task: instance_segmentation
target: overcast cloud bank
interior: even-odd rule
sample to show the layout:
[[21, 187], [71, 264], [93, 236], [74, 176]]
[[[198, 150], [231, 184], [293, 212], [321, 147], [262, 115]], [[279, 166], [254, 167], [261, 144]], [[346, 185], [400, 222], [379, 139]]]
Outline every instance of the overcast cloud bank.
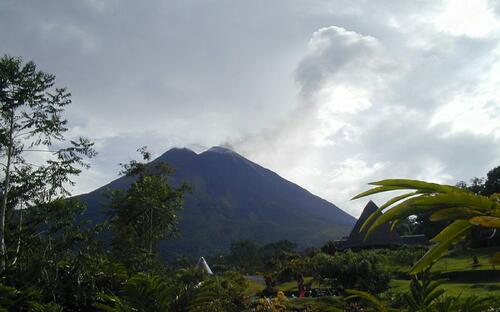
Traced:
[[84, 135], [95, 139], [100, 154], [91, 170], [81, 175], [76, 192], [85, 192], [112, 180], [118, 170], [117, 163], [136, 157], [135, 148], [147, 144], [157, 155], [174, 146], [207, 146], [229, 144], [238, 152], [332, 202], [354, 215], [359, 215], [364, 203], [348, 201], [354, 194], [366, 188], [367, 182], [390, 177], [424, 179], [453, 184], [457, 181], [483, 175], [491, 168], [500, 164], [500, 109], [499, 6], [492, 1], [223, 1], [153, 1], [146, 4], [131, 1], [7, 1], [0, 3], [0, 52], [32, 59], [43, 69], [56, 74], [58, 83], [70, 87], [74, 103], [68, 112], [72, 135]]

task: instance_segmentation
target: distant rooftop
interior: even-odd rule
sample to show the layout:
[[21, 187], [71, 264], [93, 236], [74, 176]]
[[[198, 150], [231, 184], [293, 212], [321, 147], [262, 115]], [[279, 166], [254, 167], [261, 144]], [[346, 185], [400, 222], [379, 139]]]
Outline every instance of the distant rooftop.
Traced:
[[346, 249], [351, 248], [356, 249], [369, 248], [393, 246], [406, 245], [424, 245], [428, 243], [428, 241], [425, 235], [416, 235], [401, 237], [398, 234], [395, 230], [391, 230], [389, 224], [384, 224], [374, 231], [369, 237], [365, 239], [366, 234], [366, 230], [360, 232], [361, 227], [366, 221], [370, 215], [376, 211], [378, 207], [371, 199], [366, 205], [361, 215], [355, 225], [348, 238], [337, 241], [338, 249]]

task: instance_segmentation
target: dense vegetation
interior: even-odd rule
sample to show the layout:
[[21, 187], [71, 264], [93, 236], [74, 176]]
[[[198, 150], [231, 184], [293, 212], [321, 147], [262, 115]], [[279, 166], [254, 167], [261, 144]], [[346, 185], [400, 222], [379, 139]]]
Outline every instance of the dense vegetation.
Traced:
[[[21, 59], [5, 56], [0, 59], [0, 99], [1, 103], [0, 154], [2, 161], [2, 181], [0, 215], [0, 309], [7, 311], [184, 311], [203, 304], [212, 297], [218, 300], [207, 304], [225, 310], [239, 310], [235, 307], [243, 303], [241, 295], [245, 282], [240, 275], [229, 272], [217, 277], [210, 277], [200, 271], [189, 269], [175, 271], [161, 262], [157, 254], [158, 242], [175, 234], [178, 215], [187, 186], [171, 187], [165, 181], [172, 168], [147, 164], [150, 158], [146, 150], [140, 149], [145, 162], [133, 161], [122, 166], [122, 174], [134, 177], [135, 181], [127, 191], [109, 190], [111, 204], [105, 222], [92, 226], [81, 217], [85, 208], [77, 200], [69, 198], [66, 187], [72, 183], [71, 176], [79, 174], [82, 168], [88, 167], [85, 158], [97, 155], [88, 139], [66, 140], [64, 135], [67, 131], [63, 108], [71, 103], [70, 94], [65, 88], [54, 88], [55, 76], [39, 71], [33, 62], [23, 63]], [[36, 164], [26, 161], [26, 153], [43, 153], [42, 161]], [[67, 144], [66, 148], [52, 149]]]
[[[174, 169], [164, 165], [150, 162], [150, 155], [145, 148], [140, 149], [143, 159], [122, 165], [121, 175], [134, 179], [128, 190], [108, 190], [109, 204], [102, 223], [92, 224], [83, 218], [85, 207], [68, 193], [67, 187], [72, 184], [72, 178], [88, 166], [86, 159], [96, 156], [92, 142], [84, 138], [66, 139], [67, 124], [63, 109], [71, 103], [71, 95], [65, 88], [54, 88], [55, 76], [39, 71], [33, 62], [23, 63], [21, 59], [5, 56], [0, 59], [0, 157], [2, 168], [0, 202], [0, 311], [364, 311], [368, 310], [449, 311], [500, 311], [499, 305], [490, 298], [456, 294], [446, 291], [446, 282], [469, 273], [488, 280], [500, 262], [498, 247], [486, 250], [490, 260], [486, 265], [485, 254], [473, 253], [469, 260], [468, 253], [472, 245], [480, 245], [481, 230], [492, 229], [491, 238], [496, 237], [494, 231], [500, 227], [500, 166], [489, 172], [486, 179], [474, 179], [471, 184], [461, 183], [455, 187], [411, 180], [387, 180], [374, 183], [377, 187], [358, 196], [365, 196], [385, 191], [411, 189], [410, 193], [393, 198], [371, 217], [372, 224], [367, 224], [368, 232], [387, 222], [409, 233], [414, 233], [425, 224], [440, 221], [435, 230], [434, 244], [428, 251], [423, 247], [406, 247], [390, 250], [338, 251], [334, 242], [327, 242], [321, 249], [311, 248], [298, 251], [295, 243], [283, 240], [263, 245], [250, 241], [234, 241], [228, 253], [208, 259], [216, 275], [212, 275], [191, 265], [193, 259], [183, 259], [167, 264], [159, 256], [159, 241], [176, 237], [179, 215], [185, 195], [190, 189], [187, 184], [171, 185], [168, 178]], [[475, 244], [460, 244], [449, 258], [453, 263], [451, 270], [436, 263], [460, 238]], [[495, 246], [494, 238], [489, 244]]]

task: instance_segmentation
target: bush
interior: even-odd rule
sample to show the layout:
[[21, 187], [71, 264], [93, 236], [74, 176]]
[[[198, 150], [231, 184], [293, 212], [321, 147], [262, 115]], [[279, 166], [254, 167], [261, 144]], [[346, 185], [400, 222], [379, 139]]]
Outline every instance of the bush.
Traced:
[[379, 255], [374, 252], [366, 251], [355, 253], [350, 250], [345, 252], [338, 252], [334, 255], [328, 255], [321, 252], [311, 259], [311, 265], [314, 278], [322, 284], [326, 284], [342, 293], [344, 289], [356, 289], [370, 292], [371, 293], [379, 293], [387, 290], [390, 279], [389, 273], [385, 271], [380, 263]]
[[406, 266], [411, 267], [424, 255], [426, 251], [426, 247], [414, 246], [404, 246], [394, 250], [385, 250], [384, 252], [390, 261], [390, 262], [401, 266]]
[[327, 241], [321, 248], [321, 252], [325, 253], [326, 254], [333, 255], [337, 252], [337, 248], [335, 242], [330, 240], [331, 241]]
[[242, 311], [247, 308], [248, 304], [244, 291], [248, 285], [246, 280], [243, 276], [236, 272], [229, 271], [219, 276], [208, 275], [199, 269], [180, 269], [173, 277], [153, 274], [137, 273], [127, 280], [119, 291], [115, 293], [100, 293], [101, 300], [96, 306], [99, 311], [137, 311], [142, 312], [169, 311], [173, 312], [200, 311], [222, 312], [227, 311]]
[[308, 276], [312, 274], [311, 267], [311, 258], [307, 257], [296, 257], [296, 258], [289, 260], [283, 267], [275, 276], [276, 281], [280, 283], [293, 281], [296, 280], [297, 276], [300, 275]]

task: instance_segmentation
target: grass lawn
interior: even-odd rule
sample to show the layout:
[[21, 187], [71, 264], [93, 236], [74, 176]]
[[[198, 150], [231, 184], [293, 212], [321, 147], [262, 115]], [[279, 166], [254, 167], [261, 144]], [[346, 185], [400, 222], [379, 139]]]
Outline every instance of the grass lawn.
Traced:
[[[493, 272], [493, 268], [489, 263], [489, 257], [500, 250], [500, 248], [493, 248], [463, 251], [457, 251], [451, 252], [446, 256], [439, 260], [432, 268], [432, 272], [446, 272], [455, 274], [449, 274], [454, 277], [442, 285], [448, 295], [455, 296], [461, 295], [465, 297], [473, 295], [480, 296], [500, 296], [500, 268]], [[399, 279], [393, 279], [390, 285], [391, 289], [398, 291], [408, 291], [409, 280]], [[479, 265], [474, 267], [472, 265], [473, 261], [472, 256], [477, 255]], [[408, 272], [408, 269], [404, 268], [400, 272]], [[474, 281], [472, 277], [477, 277]]]
[[[280, 291], [297, 291], [297, 282], [295, 281], [290, 281], [292, 282], [288, 282], [276, 285], [275, 288]], [[313, 278], [311, 277], [304, 277], [304, 283], [307, 284], [311, 283], [312, 281], [312, 287], [315, 288], [320, 286], [315, 282], [313, 282]]]
[[318, 298], [299, 298], [289, 299], [289, 305], [291, 308], [300, 309], [311, 311], [318, 311], [331, 312], [344, 311], [336, 307], [338, 302], [335, 297], [320, 297]]
[[247, 279], [248, 285], [248, 286], [245, 290], [245, 295], [252, 297], [253, 296], [262, 291], [265, 287], [265, 286], [261, 284], [254, 281], [248, 280]]
[[[438, 261], [433, 267], [433, 271], [454, 271], [477, 270], [489, 270], [494, 269], [489, 262], [489, 257], [496, 252], [500, 252], [500, 248], [487, 248], [467, 251], [460, 251], [452, 252]], [[472, 259], [473, 254], [477, 256], [479, 263], [479, 265], [475, 267], [471, 266], [473, 262]]]
[[[447, 282], [440, 286], [446, 290], [445, 295], [452, 296], [460, 296], [464, 298], [470, 296], [489, 297], [496, 296], [500, 298], [500, 282], [484, 283], [457, 283]], [[301, 309], [313, 311], [323, 311], [327, 312], [332, 311], [342, 311], [335, 308], [337, 300], [335, 297], [320, 297], [318, 298], [289, 298], [289, 306], [297, 309]], [[390, 283], [390, 287], [391, 291], [406, 292], [409, 290], [409, 280], [393, 279]], [[249, 286], [246, 292], [247, 296], [253, 296], [264, 289], [264, 285], [249, 280]], [[296, 282], [288, 282], [276, 286], [276, 289], [281, 291], [296, 290]], [[305, 279], [306, 283], [312, 280], [312, 277], [306, 277]], [[317, 285], [313, 283], [313, 287], [317, 287]]]
[[[262, 291], [265, 287], [265, 285], [249, 280], [248, 281], [248, 287], [246, 291], [246, 294], [250, 296], [254, 295], [257, 293]], [[277, 284], [275, 287], [276, 290], [285, 292], [286, 291], [297, 291], [297, 285], [296, 281], [292, 281], [290, 282], [283, 283], [281, 284]], [[315, 281], [314, 283], [312, 277], [305, 277], [303, 281], [307, 284], [313, 281], [312, 287], [319, 287], [319, 286]]]
[[[461, 295], [462, 297], [466, 297], [474, 295], [477, 296], [496, 296], [500, 297], [500, 283], [451, 283], [445, 282], [441, 287], [446, 290], [445, 295], [456, 296]], [[393, 279], [390, 284], [390, 288], [397, 291], [404, 292], [408, 291], [410, 280], [403, 280]]]
[[[500, 251], [500, 248], [485, 249], [468, 251], [458, 251], [452, 252], [437, 262], [431, 271], [445, 273], [451, 276], [451, 279], [446, 281], [441, 287], [446, 290], [445, 295], [467, 297], [471, 296], [488, 297], [496, 296], [500, 298], [500, 267], [493, 269], [488, 260], [491, 255]], [[333, 307], [336, 301], [335, 297], [321, 297], [319, 298], [290, 298], [289, 302], [292, 307], [303, 309], [308, 308], [313, 311], [338, 311]], [[410, 280], [403, 277], [409, 268], [399, 266], [388, 263], [387, 265], [392, 266], [392, 271], [402, 273], [400, 278], [394, 279], [390, 282], [390, 290], [400, 292], [408, 292]], [[264, 285], [249, 280], [249, 286], [246, 293], [251, 297], [264, 289]], [[275, 288], [280, 291], [296, 291], [297, 285], [295, 281], [279, 284]], [[473, 267], [472, 255], [476, 255], [480, 265]], [[304, 277], [305, 283], [312, 282], [312, 277]], [[317, 283], [313, 281], [313, 287], [320, 287]]]

